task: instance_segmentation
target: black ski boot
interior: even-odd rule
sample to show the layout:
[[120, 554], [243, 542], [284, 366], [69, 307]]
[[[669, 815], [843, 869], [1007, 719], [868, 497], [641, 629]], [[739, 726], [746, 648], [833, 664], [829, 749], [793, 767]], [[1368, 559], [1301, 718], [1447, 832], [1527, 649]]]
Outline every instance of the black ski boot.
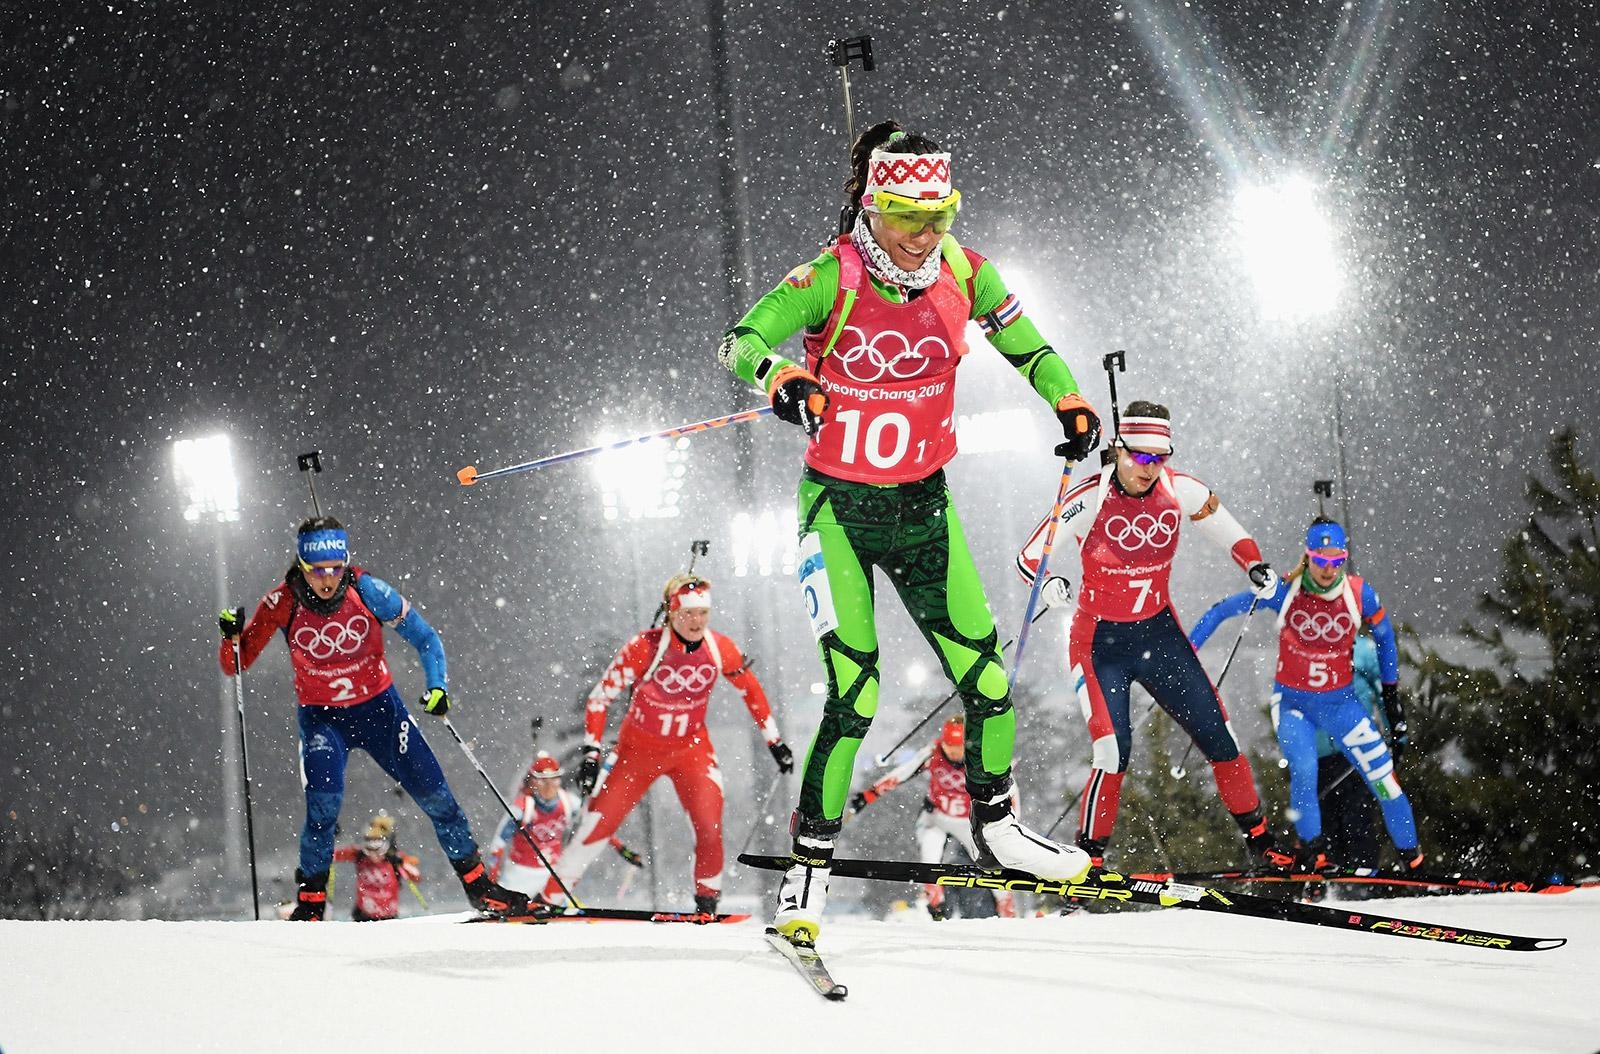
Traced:
[[719, 898], [718, 894], [696, 894], [694, 898], [696, 914], [714, 915], [718, 912]]
[[1296, 871], [1321, 873], [1332, 870], [1334, 866], [1328, 855], [1328, 841], [1325, 835], [1320, 835], [1300, 844], [1295, 853], [1294, 867]]
[[1104, 870], [1107, 840], [1089, 838], [1085, 835], [1079, 835], [1075, 844], [1089, 856], [1092, 870]]
[[306, 876], [297, 868], [295, 875], [297, 886], [297, 894], [295, 906], [289, 918], [292, 921], [308, 921], [319, 922], [324, 920], [327, 896], [326, 891], [329, 874], [326, 870], [318, 875]]
[[450, 861], [460, 879], [469, 902], [476, 910], [492, 914], [506, 916], [524, 915], [529, 913], [529, 899], [526, 894], [500, 886], [489, 878], [477, 852], [463, 859]]
[[1259, 809], [1247, 813], [1233, 815], [1246, 839], [1250, 856], [1253, 862], [1266, 869], [1287, 872], [1294, 870], [1296, 859], [1295, 852], [1279, 847], [1277, 839], [1270, 830]]

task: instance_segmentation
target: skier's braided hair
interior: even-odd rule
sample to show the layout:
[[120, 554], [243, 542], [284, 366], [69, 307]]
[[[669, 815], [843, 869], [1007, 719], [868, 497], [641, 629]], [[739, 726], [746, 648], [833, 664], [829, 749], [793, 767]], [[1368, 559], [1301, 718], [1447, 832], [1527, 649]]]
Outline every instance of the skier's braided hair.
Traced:
[[[868, 164], [873, 151], [880, 148], [890, 152], [920, 154], [943, 152], [943, 148], [935, 140], [915, 132], [906, 132], [899, 123], [893, 120], [886, 120], [868, 128], [859, 135], [851, 149], [851, 177], [845, 185], [847, 201], [845, 230], [853, 226], [861, 209], [860, 199], [866, 191]], [[891, 136], [897, 133], [903, 133], [891, 143]]]

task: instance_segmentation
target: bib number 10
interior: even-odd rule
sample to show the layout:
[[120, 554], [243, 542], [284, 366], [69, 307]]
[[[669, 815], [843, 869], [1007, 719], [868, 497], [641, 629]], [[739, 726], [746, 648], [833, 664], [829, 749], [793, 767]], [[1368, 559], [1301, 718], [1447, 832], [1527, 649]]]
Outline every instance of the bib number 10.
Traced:
[[[844, 427], [839, 461], [845, 464], [855, 464], [859, 453], [874, 467], [887, 469], [898, 465], [907, 453], [911, 430], [909, 419], [903, 414], [891, 411], [874, 415], [868, 422], [863, 432], [861, 421], [863, 414], [862, 410], [845, 410], [834, 415], [834, 420]], [[923, 456], [926, 440], [918, 442], [918, 461]]]

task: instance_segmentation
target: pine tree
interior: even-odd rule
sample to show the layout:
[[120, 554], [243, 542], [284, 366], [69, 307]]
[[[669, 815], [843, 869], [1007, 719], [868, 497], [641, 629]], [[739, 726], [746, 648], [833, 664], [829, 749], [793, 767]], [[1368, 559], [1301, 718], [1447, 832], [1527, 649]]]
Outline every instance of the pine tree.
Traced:
[[[1526, 489], [1531, 511], [1525, 526], [1505, 543], [1498, 592], [1484, 595], [1478, 605], [1489, 626], [1465, 625], [1462, 630], [1493, 662], [1486, 668], [1450, 663], [1432, 649], [1405, 648], [1405, 658], [1419, 673], [1412, 753], [1403, 761], [1403, 781], [1424, 829], [1424, 844], [1459, 864], [1486, 872], [1542, 875], [1591, 873], [1600, 865], [1600, 798], [1594, 785], [1600, 768], [1600, 478], [1580, 462], [1573, 431], [1556, 434], [1549, 447], [1552, 483], [1532, 475]], [[1508, 633], [1536, 637], [1548, 651], [1548, 663], [1519, 656]]]

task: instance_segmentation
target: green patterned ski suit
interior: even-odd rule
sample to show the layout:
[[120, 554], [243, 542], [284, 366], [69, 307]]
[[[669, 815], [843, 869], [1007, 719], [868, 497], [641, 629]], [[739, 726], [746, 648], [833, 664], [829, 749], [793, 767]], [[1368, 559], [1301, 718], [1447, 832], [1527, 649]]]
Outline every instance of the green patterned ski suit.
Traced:
[[[823, 716], [806, 758], [796, 831], [828, 838], [837, 832], [850, 791], [855, 757], [876, 713], [880, 678], [873, 566], [887, 576], [963, 701], [967, 719], [966, 764], [969, 792], [980, 801], [1009, 793], [1015, 722], [995, 623], [940, 468], [914, 481], [884, 484], [839, 479], [807, 464], [798, 489], [798, 517], [804, 561], [807, 539], [821, 557], [836, 625], [824, 627], [818, 642], [828, 687]], [[833, 318], [835, 340], [845, 321], [833, 315], [840, 296], [841, 263], [830, 251], [795, 270], [760, 300], [724, 338], [718, 357], [741, 379], [760, 388], [794, 363], [772, 350], [802, 330], [816, 341]], [[990, 262], [964, 250], [947, 234], [942, 250], [946, 266], [965, 287], [972, 319], [979, 321], [989, 341], [1051, 406], [1078, 388], [1065, 362], [1046, 344]], [[901, 288], [869, 275], [857, 298], [875, 295], [890, 304], [905, 303]]]

